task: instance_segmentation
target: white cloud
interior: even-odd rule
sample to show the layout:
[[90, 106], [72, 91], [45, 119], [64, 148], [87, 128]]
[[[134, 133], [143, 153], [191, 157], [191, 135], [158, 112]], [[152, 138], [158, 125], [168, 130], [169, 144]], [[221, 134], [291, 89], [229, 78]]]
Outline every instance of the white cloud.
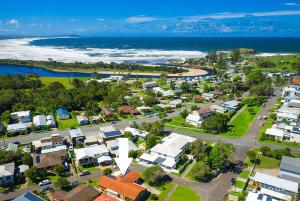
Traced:
[[6, 24], [11, 25], [13, 25], [17, 27], [19, 23], [19, 21], [15, 19], [10, 19], [12, 20], [8, 20]]
[[105, 21], [105, 19], [103, 18], [99, 18], [95, 20], [99, 21]]
[[127, 19], [126, 21], [130, 23], [136, 23], [151, 22], [159, 19], [154, 17], [140, 16], [133, 16], [135, 17], [131, 17], [127, 18]]
[[300, 6], [300, 4], [299, 3], [295, 3], [289, 2], [288, 3], [284, 3], [284, 5], [289, 6]]

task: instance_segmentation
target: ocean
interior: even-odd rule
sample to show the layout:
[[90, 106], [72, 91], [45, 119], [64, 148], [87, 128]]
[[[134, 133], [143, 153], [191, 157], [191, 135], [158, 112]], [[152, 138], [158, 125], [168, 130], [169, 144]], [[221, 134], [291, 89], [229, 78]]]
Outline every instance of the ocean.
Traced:
[[238, 48], [249, 48], [254, 49], [259, 52], [276, 53], [300, 53], [300, 38], [262, 38], [232, 37], [216, 37], [218, 38], [210, 37], [82, 37], [80, 38], [59, 38], [36, 40], [31, 42], [30, 45], [45, 46], [51, 46], [73, 48], [83, 48], [81, 49], [92, 48], [117, 49], [140, 49], [171, 50], [198, 51], [208, 52], [212, 50], [223, 51], [232, 50]]

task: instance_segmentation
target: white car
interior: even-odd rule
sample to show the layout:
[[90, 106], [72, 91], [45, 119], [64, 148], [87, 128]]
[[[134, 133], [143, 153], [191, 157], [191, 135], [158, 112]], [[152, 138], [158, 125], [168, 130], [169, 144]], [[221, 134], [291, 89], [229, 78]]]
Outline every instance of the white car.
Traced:
[[51, 184], [51, 181], [49, 180], [44, 180], [38, 183], [40, 184], [37, 185], [42, 186]]
[[261, 120], [261, 116], [257, 116], [259, 117], [256, 119]]

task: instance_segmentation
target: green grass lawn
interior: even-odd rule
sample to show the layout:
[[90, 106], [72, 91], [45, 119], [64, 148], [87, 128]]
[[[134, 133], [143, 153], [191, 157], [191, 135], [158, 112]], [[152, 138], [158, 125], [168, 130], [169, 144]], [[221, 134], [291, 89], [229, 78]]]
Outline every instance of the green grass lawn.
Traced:
[[100, 178], [94, 178], [96, 179], [91, 179], [85, 182], [86, 184], [91, 186], [95, 188], [99, 188], [99, 186], [98, 182]]
[[[68, 89], [73, 88], [72, 82], [74, 78], [64, 77], [41, 77], [39, 78], [42, 82], [42, 84], [44, 84], [46, 86], [53, 82], [58, 82], [62, 83], [65, 87], [66, 88]], [[78, 78], [78, 79], [82, 80], [86, 80], [89, 78]]]
[[76, 115], [71, 115], [70, 113], [70, 117], [72, 118], [69, 119], [61, 120], [57, 118], [56, 119], [56, 120], [58, 124], [58, 129], [62, 130], [69, 129], [71, 127], [78, 127], [79, 125], [77, 120], [75, 116]]
[[250, 171], [248, 170], [242, 170], [243, 171], [239, 174], [239, 178], [240, 177], [244, 179], [247, 179], [250, 173]]
[[179, 185], [174, 192], [169, 200], [170, 201], [200, 201], [201, 199], [199, 195], [195, 191], [190, 188], [185, 186]]
[[[158, 195], [158, 201], [164, 201], [164, 200], [168, 194], [169, 191], [173, 188], [174, 184], [172, 183], [168, 183], [170, 182], [166, 183], [161, 186], [155, 187], [160, 191], [162, 192]], [[150, 198], [148, 198], [147, 201], [152, 201], [152, 199]]]
[[235, 182], [235, 187], [238, 188], [243, 189], [245, 185], [246, 184], [242, 181], [238, 180]]
[[[239, 112], [229, 124], [229, 131], [223, 133], [217, 134], [227, 137], [240, 137], [244, 135], [248, 130], [251, 124], [255, 118], [256, 118], [257, 114], [261, 108], [260, 106], [254, 106], [252, 107], [248, 107], [244, 108], [241, 112]], [[182, 116], [178, 116], [173, 118], [172, 117], [171, 121], [167, 122], [165, 126], [172, 129], [195, 133], [200, 134], [211, 134], [213, 133], [209, 133], [202, 129], [198, 127], [192, 126], [187, 125], [185, 122], [185, 118], [181, 117]], [[254, 114], [251, 114], [248, 109], [253, 107]]]
[[90, 167], [86, 167], [78, 166], [78, 169], [80, 172], [84, 170], [89, 170], [87, 171], [92, 172], [101, 171], [96, 167], [92, 167], [94, 166]]
[[262, 168], [271, 169], [278, 168], [280, 163], [280, 161], [274, 158], [269, 157], [261, 155], [259, 157], [259, 161], [256, 165], [256, 168]]

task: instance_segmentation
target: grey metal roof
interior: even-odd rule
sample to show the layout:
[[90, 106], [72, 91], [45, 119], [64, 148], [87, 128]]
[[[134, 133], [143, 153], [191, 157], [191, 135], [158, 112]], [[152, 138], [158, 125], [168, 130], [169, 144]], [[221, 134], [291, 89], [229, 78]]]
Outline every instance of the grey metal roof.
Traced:
[[33, 193], [29, 192], [27, 192], [14, 199], [11, 201], [45, 201], [45, 200], [38, 196]]
[[280, 167], [281, 170], [286, 170], [291, 171], [295, 173], [300, 174], [300, 158], [289, 157], [287, 156], [283, 156], [281, 160]]

